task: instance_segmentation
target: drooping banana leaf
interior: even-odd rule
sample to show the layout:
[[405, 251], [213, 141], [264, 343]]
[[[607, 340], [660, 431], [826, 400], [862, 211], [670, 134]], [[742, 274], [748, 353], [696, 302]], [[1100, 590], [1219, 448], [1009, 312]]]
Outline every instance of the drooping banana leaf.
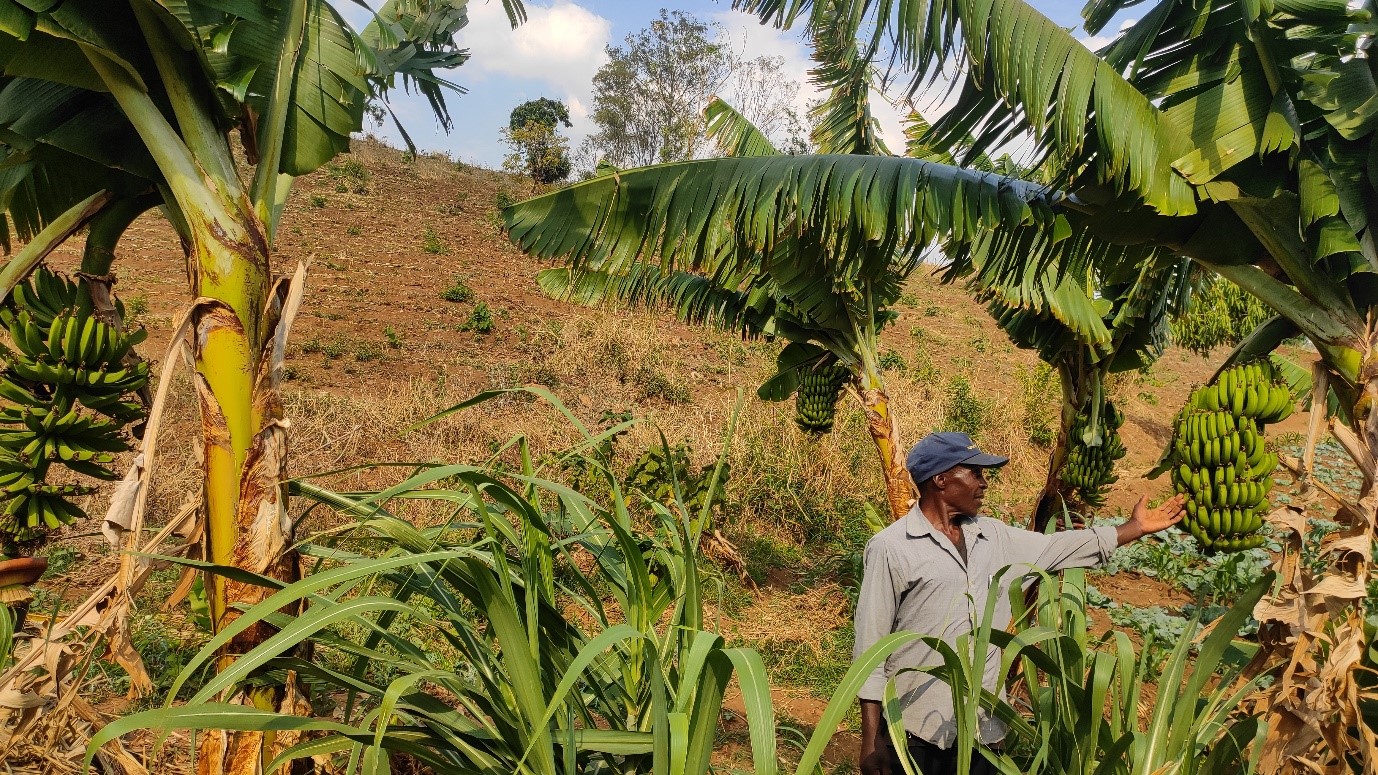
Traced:
[[709, 102], [704, 112], [706, 120], [706, 134], [708, 139], [716, 144], [720, 151], [727, 156], [745, 157], [752, 156], [774, 156], [780, 154], [766, 135], [728, 103], [715, 95]]

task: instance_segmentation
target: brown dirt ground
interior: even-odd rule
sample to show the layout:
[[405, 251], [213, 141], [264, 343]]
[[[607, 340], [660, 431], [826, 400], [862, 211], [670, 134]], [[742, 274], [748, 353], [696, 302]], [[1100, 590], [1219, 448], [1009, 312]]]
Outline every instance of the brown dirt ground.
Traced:
[[[699, 454], [714, 449], [739, 387], [748, 392], [752, 429], [790, 434], [789, 407], [762, 406], [753, 391], [773, 358], [771, 349], [680, 325], [662, 315], [590, 311], [552, 300], [540, 293], [533, 276], [546, 265], [512, 248], [499, 233], [497, 199], [529, 196], [529, 185], [518, 179], [433, 156], [406, 161], [394, 150], [366, 140], [341, 161], [358, 162], [372, 174], [360, 192], [326, 170], [298, 181], [287, 208], [274, 257], [274, 271], [289, 273], [299, 261], [310, 264], [306, 302], [292, 335], [288, 403], [297, 423], [295, 470], [322, 470], [359, 461], [425, 456], [431, 443], [469, 460], [487, 456], [486, 443], [518, 432], [549, 436], [549, 416], [518, 402], [462, 419], [419, 439], [379, 430], [379, 422], [396, 428], [482, 389], [532, 382], [548, 383], [587, 421], [629, 407], [660, 422], [671, 438], [689, 436]], [[1019, 428], [1018, 375], [1036, 365], [1035, 355], [1012, 347], [984, 311], [962, 291], [920, 273], [912, 279], [897, 322], [884, 333], [884, 343], [909, 359], [925, 353], [939, 376], [894, 378], [903, 437], [914, 440], [942, 417], [942, 380], [963, 373], [993, 408], [986, 445], [1015, 459], [990, 498], [994, 510], [1015, 519], [1028, 511], [1047, 453], [1030, 446]], [[1143, 479], [1168, 438], [1170, 418], [1192, 387], [1210, 377], [1212, 360], [1173, 350], [1147, 375], [1121, 379], [1114, 387], [1128, 416], [1123, 438], [1130, 451], [1108, 510], [1129, 509], [1140, 492], [1162, 495], [1166, 483]], [[135, 222], [117, 260], [118, 292], [125, 301], [147, 305], [140, 320], [152, 333], [142, 352], [160, 360], [172, 322], [189, 302], [181, 249], [164, 219], [152, 213]], [[806, 472], [800, 485], [875, 487], [878, 481], [864, 443], [852, 445], [829, 438], [813, 448], [796, 441], [733, 453], [794, 455], [780, 464]], [[195, 463], [186, 459], [185, 431], [195, 428], [188, 400], [173, 409], [169, 458], [167, 483], [154, 500], [154, 523], [167, 517], [195, 487]], [[87, 558], [65, 576], [44, 582], [70, 602], [110, 571], [111, 556], [88, 525], [77, 525], [60, 540]], [[1134, 605], [1186, 602], [1158, 580], [1124, 574], [1095, 580], [1102, 592]], [[457, 330], [475, 304], [444, 302], [439, 294], [460, 278], [494, 311], [496, 330], [488, 336]], [[658, 367], [687, 392], [687, 400], [666, 400], [627, 376], [612, 344], [628, 351], [632, 369]], [[826, 702], [800, 689], [777, 689], [777, 709], [806, 725], [815, 723]], [[809, 610], [793, 607], [794, 620], [772, 623], [783, 638], [818, 639]], [[757, 591], [754, 605], [770, 608], [773, 595], [792, 585], [792, 577]], [[855, 736], [839, 738], [829, 753], [831, 763], [847, 761]], [[58, 269], [76, 266], [78, 244], [53, 257]], [[186, 634], [185, 615], [171, 614], [170, 632]], [[848, 409], [838, 425], [860, 429], [858, 413]], [[150, 589], [149, 613], [166, 587]], [[788, 538], [795, 528], [781, 524], [769, 528]], [[107, 697], [104, 709], [117, 713], [121, 701]], [[1301, 430], [1300, 414], [1280, 430]]]

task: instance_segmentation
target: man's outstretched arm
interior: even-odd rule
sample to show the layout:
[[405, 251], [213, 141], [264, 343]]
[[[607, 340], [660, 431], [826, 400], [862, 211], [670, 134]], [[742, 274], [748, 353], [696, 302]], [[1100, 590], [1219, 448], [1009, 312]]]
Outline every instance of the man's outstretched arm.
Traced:
[[1142, 495], [1134, 507], [1130, 519], [1117, 527], [1117, 546], [1123, 546], [1149, 534], [1161, 531], [1180, 522], [1185, 513], [1185, 497], [1179, 494], [1169, 499], [1153, 510], [1147, 507], [1148, 497]]

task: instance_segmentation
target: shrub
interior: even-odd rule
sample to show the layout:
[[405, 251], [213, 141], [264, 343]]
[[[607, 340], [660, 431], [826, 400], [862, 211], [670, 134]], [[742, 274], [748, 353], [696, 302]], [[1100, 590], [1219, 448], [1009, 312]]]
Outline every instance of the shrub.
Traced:
[[954, 376], [949, 380], [947, 387], [942, 430], [964, 432], [976, 439], [987, 427], [991, 409], [990, 402], [978, 399], [968, 379], [963, 376]]
[[356, 194], [368, 194], [368, 183], [371, 178], [371, 173], [359, 162], [352, 158], [345, 158], [341, 161], [327, 165], [327, 169], [331, 178], [336, 181], [336, 190], [343, 193], [348, 192]]
[[879, 355], [878, 364], [882, 370], [891, 370], [899, 372], [903, 374], [907, 371], [907, 365], [904, 359], [898, 352], [893, 349], [887, 349]]
[[1021, 366], [1015, 373], [1020, 386], [1020, 401], [1023, 411], [1023, 427], [1032, 444], [1048, 449], [1056, 440], [1060, 423], [1061, 389], [1054, 371], [1047, 363], [1040, 362], [1031, 369]]
[[142, 316], [147, 313], [149, 307], [147, 293], [140, 292], [124, 303], [124, 317], [126, 323], [132, 323], [138, 320]]
[[430, 227], [426, 227], [423, 233], [423, 250], [427, 253], [435, 255], [447, 254], [450, 252], [448, 247], [442, 242], [438, 234]]
[[471, 288], [460, 278], [455, 277], [452, 284], [441, 292], [440, 297], [444, 300], [457, 303], [465, 303], [470, 301], [474, 298], [474, 294]]
[[1233, 346], [1238, 344], [1256, 328], [1274, 314], [1265, 304], [1230, 281], [1215, 276], [1201, 282], [1196, 292], [1191, 294], [1188, 311], [1173, 320], [1171, 327], [1172, 339], [1178, 345], [1204, 356], [1217, 346]]
[[357, 361], [364, 362], [376, 360], [382, 357], [382, 350], [378, 345], [372, 342], [361, 342], [355, 347], [354, 356]]
[[674, 380], [659, 370], [650, 366], [643, 365], [632, 375], [631, 380], [640, 390], [640, 397], [644, 399], [659, 398], [675, 404], [689, 403], [691, 396], [688, 387]]
[[460, 326], [460, 330], [481, 334], [488, 334], [494, 329], [494, 322], [492, 312], [486, 303], [480, 301], [474, 308], [467, 319]]
[[343, 338], [338, 336], [329, 342], [321, 344], [321, 351], [328, 359], [333, 360], [341, 358], [348, 351], [348, 344]]

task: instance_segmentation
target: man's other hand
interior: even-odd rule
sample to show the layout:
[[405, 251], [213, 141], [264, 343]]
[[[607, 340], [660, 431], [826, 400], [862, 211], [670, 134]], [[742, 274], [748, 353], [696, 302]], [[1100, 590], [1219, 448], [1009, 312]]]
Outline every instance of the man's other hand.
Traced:
[[890, 758], [888, 748], [882, 740], [863, 738], [861, 743], [860, 758], [858, 765], [861, 775], [890, 775]]
[[1153, 509], [1148, 508], [1148, 497], [1142, 495], [1134, 507], [1130, 519], [1117, 528], [1117, 544], [1122, 546], [1149, 534], [1161, 531], [1180, 522], [1185, 513], [1185, 495], [1178, 494]]
[[888, 746], [886, 742], [888, 737], [879, 701], [862, 699], [860, 703], [861, 717], [861, 740], [858, 765], [861, 775], [891, 775]]

